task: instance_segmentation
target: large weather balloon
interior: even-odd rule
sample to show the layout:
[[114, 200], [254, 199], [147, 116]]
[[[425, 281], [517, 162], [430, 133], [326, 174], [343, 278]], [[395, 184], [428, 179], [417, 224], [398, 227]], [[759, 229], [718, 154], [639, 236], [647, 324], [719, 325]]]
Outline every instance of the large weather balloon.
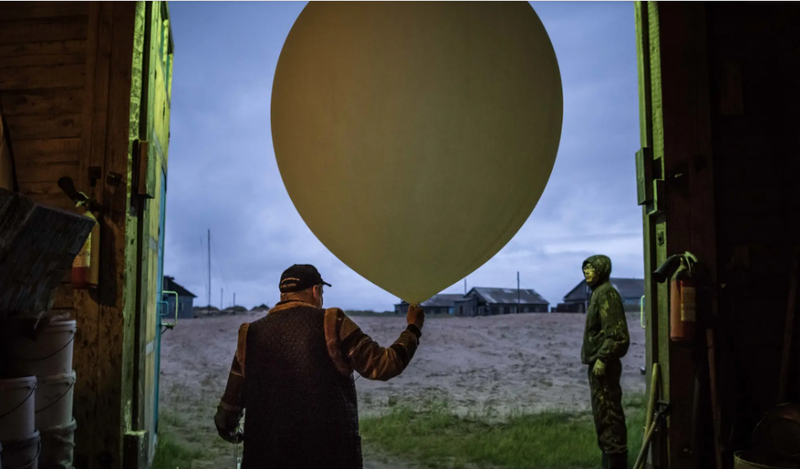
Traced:
[[272, 135], [278, 166], [289, 196], [308, 227], [335, 256], [370, 281], [410, 303], [419, 303], [463, 278], [494, 256], [515, 234], [535, 208], [553, 168], [560, 139], [563, 104], [561, 81], [555, 51], [538, 16], [527, 2], [312, 2], [305, 7], [290, 31], [279, 58], [272, 93]]

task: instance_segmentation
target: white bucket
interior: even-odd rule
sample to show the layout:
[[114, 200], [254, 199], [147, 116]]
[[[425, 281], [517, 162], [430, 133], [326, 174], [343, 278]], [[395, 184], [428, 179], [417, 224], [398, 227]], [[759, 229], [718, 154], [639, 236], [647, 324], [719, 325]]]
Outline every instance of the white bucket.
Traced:
[[65, 374], [71, 372], [73, 357], [73, 342], [77, 328], [77, 324], [75, 320], [51, 322], [34, 340], [23, 336], [14, 337], [10, 342], [10, 356], [9, 371], [15, 376], [28, 376], [33, 375], [41, 377]]
[[0, 380], [0, 442], [4, 443], [23, 440], [33, 434], [36, 428], [34, 415], [35, 403], [35, 392], [37, 385], [37, 380], [35, 376], [28, 377]]
[[39, 377], [36, 391], [35, 422], [37, 428], [44, 429], [66, 425], [72, 421], [73, 398], [76, 375], [75, 370], [65, 374]]
[[45, 469], [71, 469], [72, 467], [74, 448], [74, 433], [77, 426], [74, 418], [69, 424], [57, 427], [41, 430], [41, 453], [39, 457], [39, 466]]
[[38, 430], [21, 441], [9, 442], [3, 446], [3, 450], [0, 454], [2, 461], [2, 467], [9, 469], [37, 469], [41, 446], [40, 436]]

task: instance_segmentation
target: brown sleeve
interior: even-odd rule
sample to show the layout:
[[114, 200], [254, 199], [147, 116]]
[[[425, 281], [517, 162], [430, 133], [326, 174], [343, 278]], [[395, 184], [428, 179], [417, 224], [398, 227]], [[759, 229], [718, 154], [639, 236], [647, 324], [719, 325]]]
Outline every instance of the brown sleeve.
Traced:
[[244, 323], [240, 328], [238, 333], [237, 348], [233, 358], [226, 388], [222, 397], [215, 416], [215, 424], [219, 432], [225, 432], [229, 433], [234, 432], [240, 421], [244, 404], [243, 393], [244, 389], [245, 355], [247, 331], [250, 324]]
[[374, 341], [366, 334], [348, 317], [339, 309], [336, 317], [341, 323], [338, 336], [344, 361], [362, 376], [368, 379], [386, 381], [400, 374], [410, 362], [419, 344], [420, 331], [415, 325], [409, 325], [391, 346], [384, 348]]

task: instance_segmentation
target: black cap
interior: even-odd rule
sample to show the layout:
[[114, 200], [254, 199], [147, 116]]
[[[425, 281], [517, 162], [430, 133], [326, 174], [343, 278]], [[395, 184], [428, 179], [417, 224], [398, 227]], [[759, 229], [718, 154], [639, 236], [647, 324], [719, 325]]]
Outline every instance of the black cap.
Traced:
[[299, 264], [295, 264], [284, 271], [281, 277], [279, 288], [281, 293], [286, 293], [302, 291], [317, 285], [323, 284], [330, 287], [331, 285], [325, 282], [318, 271], [313, 265]]

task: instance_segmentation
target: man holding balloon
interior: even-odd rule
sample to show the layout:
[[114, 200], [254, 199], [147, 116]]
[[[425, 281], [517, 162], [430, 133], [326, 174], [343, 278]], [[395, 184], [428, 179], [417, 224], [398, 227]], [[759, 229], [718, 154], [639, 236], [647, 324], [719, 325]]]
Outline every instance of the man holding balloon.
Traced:
[[[280, 281], [281, 300], [263, 318], [240, 327], [237, 346], [226, 388], [214, 420], [220, 436], [227, 441], [237, 443], [244, 440], [242, 467], [354, 469], [362, 467], [356, 392], [353, 371], [369, 379], [386, 381], [400, 374], [410, 362], [418, 346], [425, 315], [420, 306], [410, 306], [407, 316], [408, 326], [390, 347], [381, 347], [366, 334], [339, 308], [323, 309], [323, 288], [330, 285], [323, 280], [316, 268], [310, 265], [295, 265], [284, 271]], [[247, 412], [244, 434], [237, 429], [245, 408]]]

